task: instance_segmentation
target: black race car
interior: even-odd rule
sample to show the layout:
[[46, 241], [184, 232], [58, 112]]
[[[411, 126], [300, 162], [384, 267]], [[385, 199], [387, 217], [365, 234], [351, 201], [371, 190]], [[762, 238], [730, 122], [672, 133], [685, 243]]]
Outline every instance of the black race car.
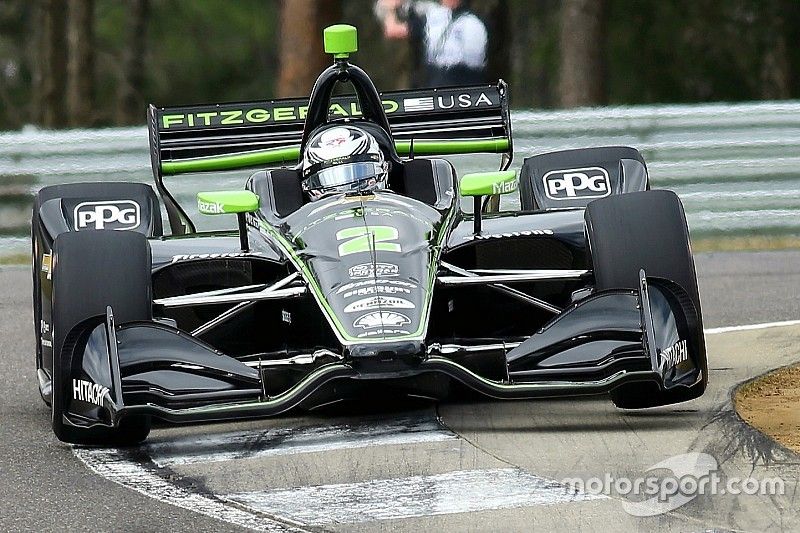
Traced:
[[[674, 192], [650, 189], [645, 161], [635, 148], [603, 146], [527, 157], [518, 176], [511, 170], [512, 142], [506, 83], [379, 94], [368, 76], [346, 58], [355, 48], [354, 28], [338, 25], [326, 30], [326, 48], [336, 59], [319, 77], [309, 98], [173, 108], [149, 107], [149, 129], [155, 185], [169, 221], [169, 236], [163, 232], [160, 201], [151, 186], [135, 183], [83, 183], [45, 187], [36, 195], [32, 221], [34, 319], [37, 342], [36, 364], [42, 398], [52, 406], [52, 428], [64, 442], [116, 445], [136, 443], [147, 437], [152, 417], [178, 423], [276, 415], [297, 406], [312, 408], [365, 394], [396, 394], [441, 399], [455, 382], [496, 399], [523, 399], [567, 395], [608, 394], [620, 408], [645, 408], [690, 400], [703, 394], [708, 374], [696, 277], [683, 208]], [[311, 132], [327, 122], [357, 125], [376, 137], [391, 166], [387, 190], [355, 195], [337, 194], [311, 203], [301, 189], [301, 178], [295, 164]], [[206, 215], [236, 214], [239, 231], [200, 232], [166, 188], [166, 182], [181, 173], [221, 171], [257, 167], [243, 190], [198, 193], [198, 209]], [[501, 171], [456, 176], [452, 163], [434, 156], [477, 152], [502, 153]], [[498, 212], [497, 197], [519, 191], [521, 211]], [[335, 85], [350, 82], [355, 95], [332, 97]], [[473, 210], [462, 209], [461, 197], [472, 197]]]

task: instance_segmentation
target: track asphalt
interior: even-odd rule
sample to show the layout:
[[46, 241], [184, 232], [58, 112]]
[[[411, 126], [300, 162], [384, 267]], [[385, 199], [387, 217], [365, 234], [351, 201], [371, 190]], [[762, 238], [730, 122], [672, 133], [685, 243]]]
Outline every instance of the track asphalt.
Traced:
[[[49, 427], [49, 412], [38, 396], [34, 368], [29, 269], [10, 267], [0, 269], [0, 377], [6, 383], [0, 396], [0, 531], [242, 531], [244, 526], [270, 530], [405, 531], [428, 530], [564, 530], [795, 531], [800, 529], [800, 460], [741, 424], [730, 407], [731, 390], [739, 383], [771, 369], [800, 360], [800, 325], [707, 335], [711, 373], [708, 393], [695, 402], [641, 412], [622, 412], [603, 399], [523, 402], [467, 402], [305, 415], [242, 423], [154, 429], [146, 446], [129, 453], [77, 450], [56, 441]], [[696, 258], [706, 328], [800, 319], [800, 251], [701, 254]], [[666, 514], [643, 518], [625, 512], [619, 497], [603, 498], [565, 490], [559, 480], [605, 476], [636, 478], [661, 461], [685, 453], [711, 454], [725, 477], [781, 477], [786, 484], [783, 496], [703, 495]]]

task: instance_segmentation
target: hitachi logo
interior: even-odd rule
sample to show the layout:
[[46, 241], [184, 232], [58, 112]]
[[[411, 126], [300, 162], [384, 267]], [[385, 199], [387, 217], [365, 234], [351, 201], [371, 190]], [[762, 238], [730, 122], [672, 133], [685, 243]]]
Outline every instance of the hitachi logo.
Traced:
[[73, 399], [94, 404], [99, 406], [103, 406], [103, 397], [109, 392], [109, 388], [87, 381], [73, 379]]
[[668, 367], [674, 367], [683, 362], [689, 359], [687, 340], [681, 340], [661, 351], [661, 357]]

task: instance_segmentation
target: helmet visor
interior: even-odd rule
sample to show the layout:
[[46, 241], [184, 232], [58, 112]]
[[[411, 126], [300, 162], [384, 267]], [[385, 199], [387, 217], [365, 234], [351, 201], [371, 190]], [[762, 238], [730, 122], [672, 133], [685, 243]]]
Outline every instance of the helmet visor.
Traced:
[[307, 190], [316, 190], [325, 191], [334, 189], [343, 191], [352, 190], [358, 190], [358, 184], [373, 178], [377, 181], [384, 179], [386, 172], [386, 164], [373, 162], [356, 162], [323, 168], [305, 180], [304, 185]]

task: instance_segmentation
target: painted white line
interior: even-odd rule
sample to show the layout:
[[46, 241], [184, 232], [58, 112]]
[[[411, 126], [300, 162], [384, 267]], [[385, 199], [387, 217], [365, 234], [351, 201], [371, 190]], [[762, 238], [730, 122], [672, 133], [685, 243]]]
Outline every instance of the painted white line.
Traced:
[[607, 498], [578, 492], [567, 486], [551, 480], [533, 475], [516, 468], [457, 471], [441, 474], [360, 482], [231, 494], [222, 497], [261, 512], [277, 513], [308, 524], [357, 523], [379, 520], [399, 519], [426, 516], [585, 501]]
[[144, 448], [155, 464], [162, 467], [179, 465], [216, 462], [274, 456], [331, 451], [331, 450], [443, 441], [457, 439], [456, 435], [442, 426], [430, 415], [412, 415], [389, 420], [374, 418], [353, 423], [293, 428], [289, 427], [233, 432], [221, 434], [167, 439], [161, 442], [153, 441], [145, 444]]
[[707, 335], [732, 332], [765, 329], [769, 328], [791, 326], [800, 325], [800, 320], [788, 320], [790, 321], [771, 322], [755, 324], [722, 327], [706, 329], [703, 331]]
[[268, 516], [237, 507], [214, 497], [192, 492], [169, 482], [140, 464], [127, 457], [125, 452], [114, 449], [105, 449], [73, 447], [73, 453], [91, 470], [100, 476], [153, 499], [229, 523], [253, 530], [280, 533], [296, 532], [301, 533], [306, 531], [301, 524], [293, 525], [272, 519]]

